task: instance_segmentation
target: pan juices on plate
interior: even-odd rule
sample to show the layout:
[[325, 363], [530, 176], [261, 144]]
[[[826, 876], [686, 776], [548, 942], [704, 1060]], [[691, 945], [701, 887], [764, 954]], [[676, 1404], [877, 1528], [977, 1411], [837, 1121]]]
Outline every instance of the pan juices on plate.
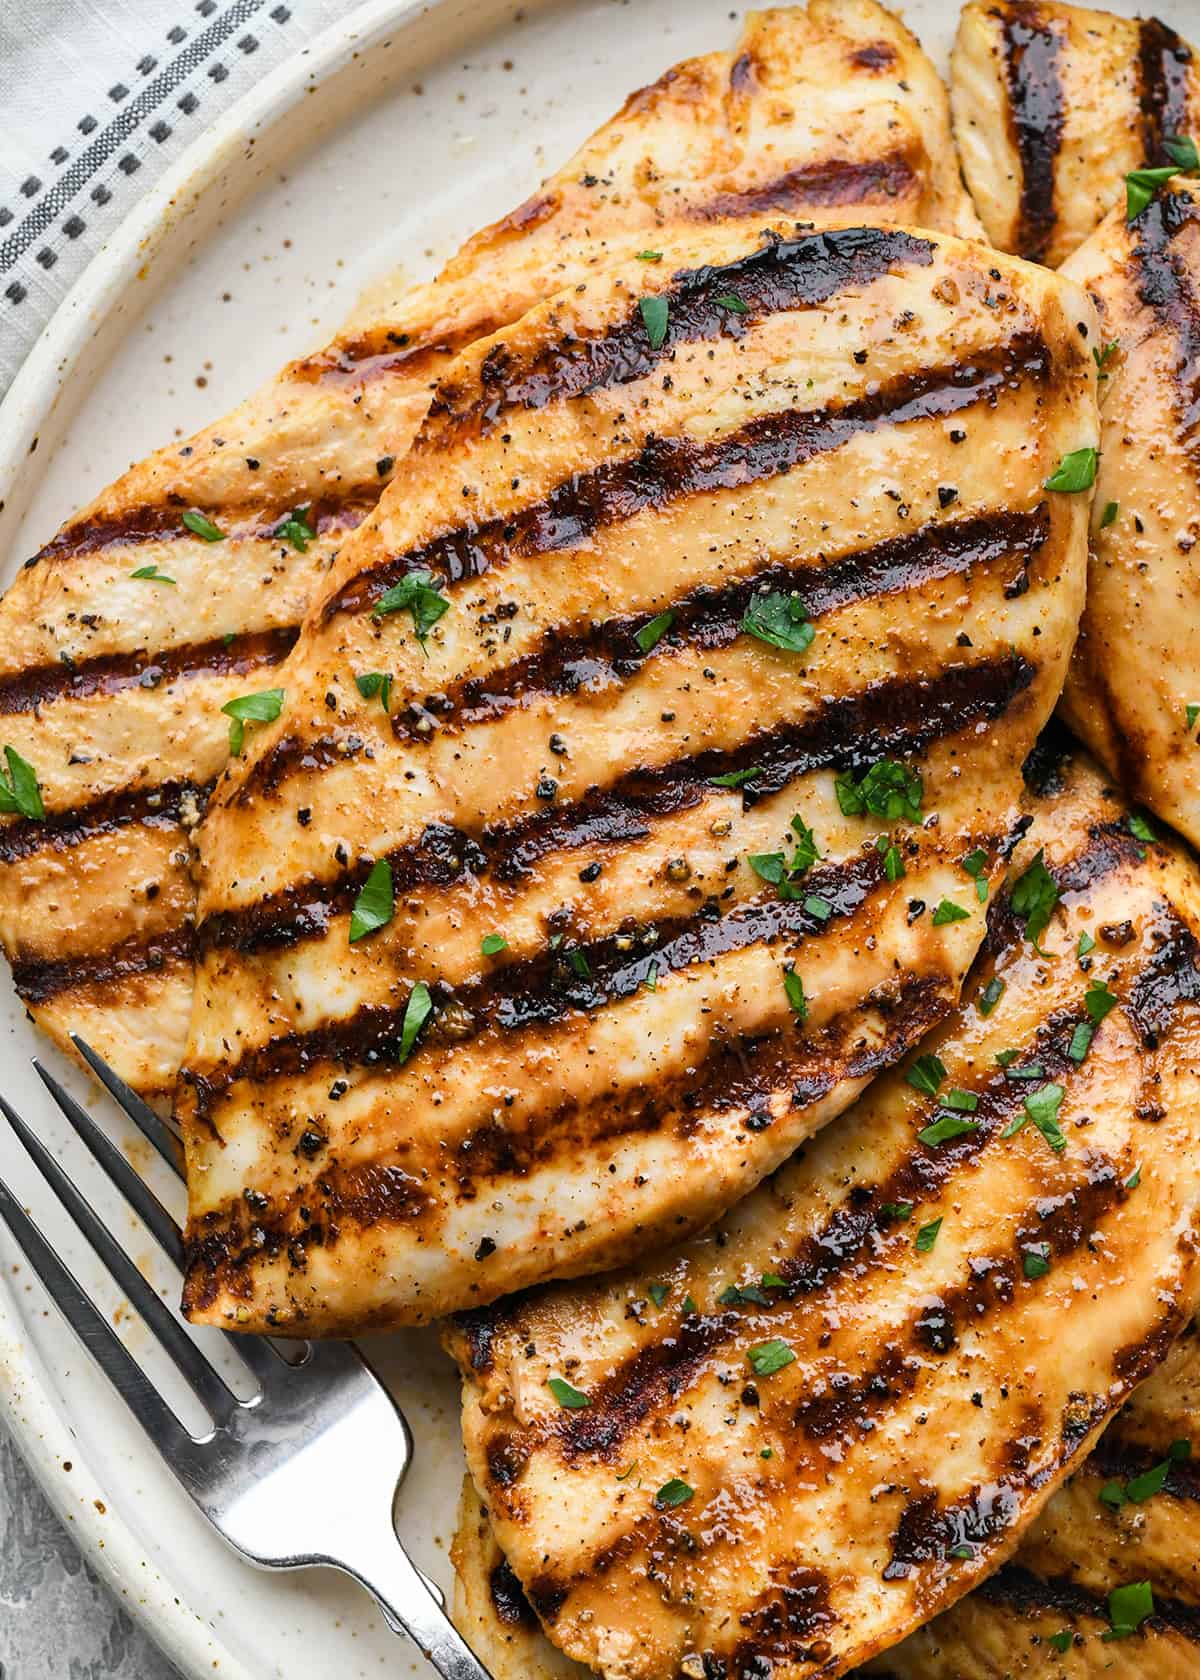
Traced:
[[[1195, 1304], [1200, 1203], [1196, 1067], [1200, 1053], [1200, 877], [1189, 853], [1157, 838], [1085, 758], [1042, 755], [1005, 887], [988, 897], [989, 934], [959, 1009], [902, 1068], [881, 1076], [855, 1105], [708, 1232], [605, 1280], [540, 1289], [457, 1319], [446, 1339], [463, 1372], [467, 1464], [499, 1550], [473, 1508], [458, 1545], [463, 1625], [499, 1676], [603, 1674], [609, 1680], [691, 1676], [833, 1677], [887, 1651], [924, 1621], [931, 1626], [879, 1666], [904, 1677], [1056, 1672], [1045, 1636], [1065, 1628], [1121, 1673], [1184, 1673], [1196, 1660], [1195, 1601], [1194, 1561], [1186, 1557], [1190, 1473], [1170, 1444], [1191, 1432], [1174, 1421], [1144, 1428], [1140, 1395], [1093, 1466], [1051, 1500], [1134, 1389], [1164, 1358]], [[1150, 1576], [1163, 1599], [1147, 1634], [1145, 1595], [1107, 1595]], [[580, 1670], [549, 1656], [523, 1605]], [[1129, 1669], [1147, 1637], [1168, 1667]], [[1162, 1507], [1138, 1479], [1164, 1462]], [[1093, 1511], [1096, 1478], [1121, 1484]], [[1031, 1632], [1044, 1638], [1029, 1666]]]

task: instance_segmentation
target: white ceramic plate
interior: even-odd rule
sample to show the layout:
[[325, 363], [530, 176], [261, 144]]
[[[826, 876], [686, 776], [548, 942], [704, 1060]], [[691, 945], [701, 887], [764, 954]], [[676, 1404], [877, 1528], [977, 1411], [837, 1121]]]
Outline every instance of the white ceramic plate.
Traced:
[[[728, 0], [443, 0], [429, 4], [374, 0], [273, 75], [202, 139], [99, 257], [57, 314], [0, 410], [0, 524], [7, 581], [25, 556], [130, 461], [220, 414], [289, 357], [322, 342], [372, 279], [399, 268], [418, 279], [475, 228], [517, 203], [637, 86], [685, 55], [729, 44], [739, 24]], [[190, 1680], [344, 1680], [431, 1672], [384, 1627], [361, 1592], [326, 1571], [286, 1577], [256, 1573], [233, 1558], [194, 1512], [15, 1255], [0, 1241], [0, 1407], [51, 1500], [90, 1559]], [[448, 1549], [462, 1468], [454, 1377], [430, 1332], [376, 1339], [371, 1349], [414, 1428], [417, 1456], [400, 1504], [402, 1532], [424, 1569], [449, 1587]], [[70, 1148], [28, 1066], [32, 1053], [46, 1055], [4, 975], [0, 979], [0, 1074], [5, 1092], [65, 1154], [168, 1297], [178, 1279], [154, 1270], [150, 1241]], [[131, 1348], [159, 1375], [152, 1350], [22, 1160], [3, 1133], [4, 1170], [87, 1283], [108, 1301]], [[953, 0], [913, 0], [905, 14], [943, 69], [958, 12]], [[124, 1139], [121, 1117], [107, 1110], [105, 1120]]]

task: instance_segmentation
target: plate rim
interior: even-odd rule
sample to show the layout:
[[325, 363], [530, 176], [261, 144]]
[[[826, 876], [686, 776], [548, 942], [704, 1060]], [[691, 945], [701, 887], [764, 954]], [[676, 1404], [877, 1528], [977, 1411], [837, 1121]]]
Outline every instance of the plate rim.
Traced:
[[[0, 506], [3, 526], [16, 525], [24, 513], [23, 469], [92, 346], [96, 334], [127, 289], [145, 282], [169, 254], [173, 235], [251, 137], [264, 134], [285, 118], [309, 88], [344, 70], [402, 24], [456, 10], [456, 0], [365, 0], [283, 61], [209, 125], [118, 225], [55, 309], [0, 402]], [[12, 1280], [0, 1270], [0, 1422], [66, 1532], [87, 1563], [155, 1645], [189, 1680], [220, 1673], [227, 1680], [265, 1680], [262, 1674], [248, 1668], [154, 1564], [83, 1457], [68, 1417], [58, 1407], [41, 1355], [24, 1335]]]

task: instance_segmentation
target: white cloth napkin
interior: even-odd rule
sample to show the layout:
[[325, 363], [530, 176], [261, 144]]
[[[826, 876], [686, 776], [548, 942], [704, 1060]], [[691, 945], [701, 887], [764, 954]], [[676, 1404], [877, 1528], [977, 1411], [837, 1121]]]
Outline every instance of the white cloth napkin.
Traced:
[[355, 0], [0, 0], [0, 395], [8, 385], [39, 333], [70, 286], [143, 192], [219, 112], [332, 21], [354, 10]]

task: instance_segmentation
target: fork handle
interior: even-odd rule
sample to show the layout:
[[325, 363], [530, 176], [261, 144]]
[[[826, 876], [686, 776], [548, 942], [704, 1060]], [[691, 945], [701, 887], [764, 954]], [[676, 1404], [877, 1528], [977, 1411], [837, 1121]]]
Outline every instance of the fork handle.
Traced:
[[427, 1581], [395, 1539], [389, 1545], [380, 1547], [369, 1563], [343, 1566], [374, 1596], [390, 1626], [408, 1634], [443, 1680], [493, 1680], [488, 1671], [470, 1649], [434, 1596]]

